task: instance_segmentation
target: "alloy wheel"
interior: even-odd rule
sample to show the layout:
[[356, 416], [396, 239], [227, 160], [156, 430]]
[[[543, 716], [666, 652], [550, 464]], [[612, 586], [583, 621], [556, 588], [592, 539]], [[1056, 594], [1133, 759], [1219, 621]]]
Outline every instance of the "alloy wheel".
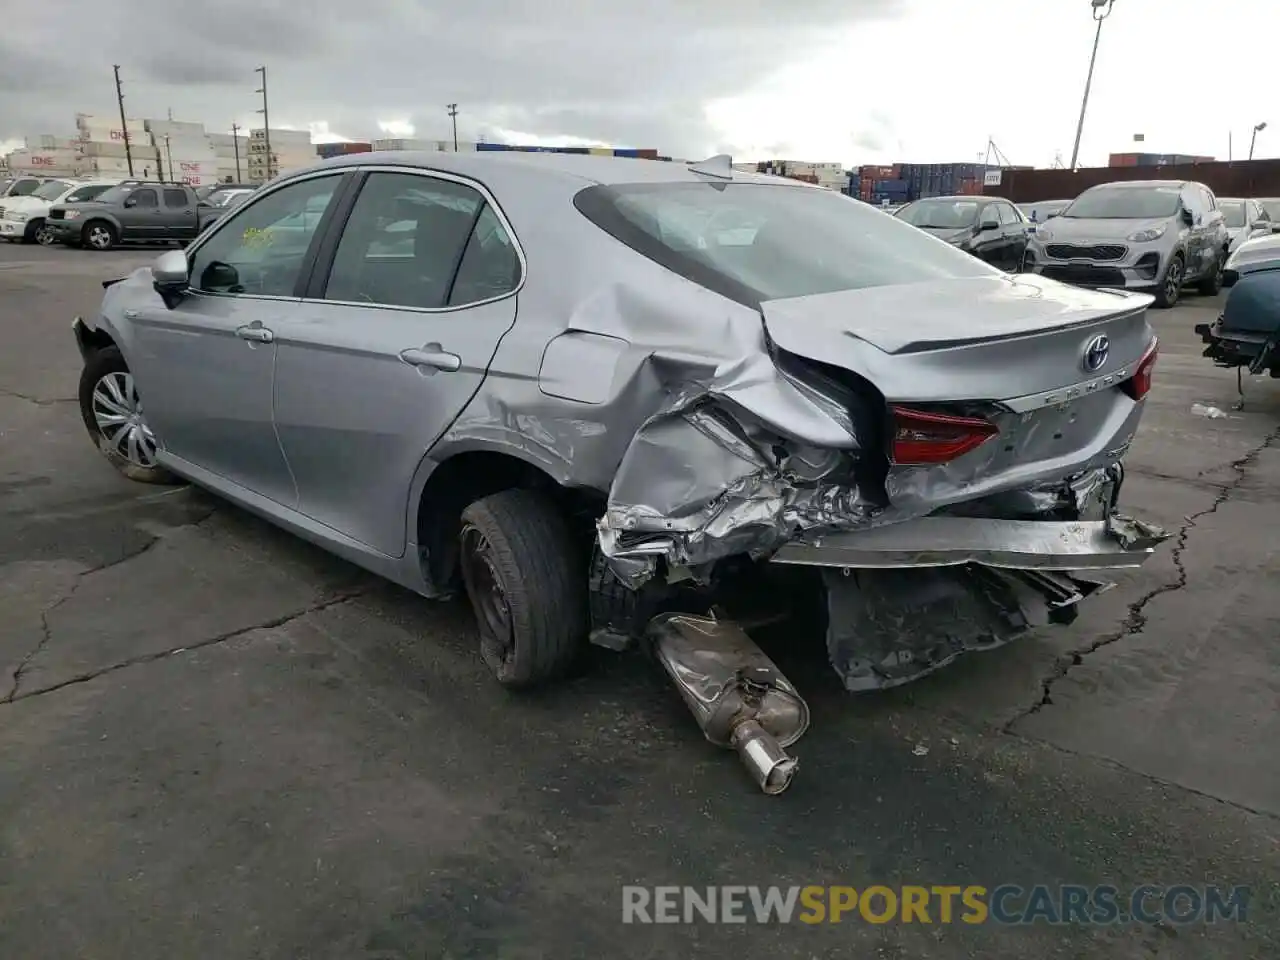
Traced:
[[1182, 265], [1180, 260], [1175, 259], [1170, 262], [1166, 272], [1165, 285], [1166, 298], [1171, 304], [1177, 300], [1181, 291], [1182, 281]]
[[112, 451], [135, 465], [148, 468], [156, 465], [157, 441], [143, 414], [142, 403], [137, 393], [134, 378], [128, 372], [111, 372], [99, 379], [92, 391], [92, 412], [100, 433]]
[[87, 241], [89, 245], [95, 249], [102, 250], [108, 249], [112, 244], [112, 237], [109, 228], [101, 225], [92, 225], [87, 232]]
[[34, 237], [35, 241], [41, 245], [48, 246], [53, 245], [55, 239], [53, 231], [47, 223], [43, 223], [36, 231]]

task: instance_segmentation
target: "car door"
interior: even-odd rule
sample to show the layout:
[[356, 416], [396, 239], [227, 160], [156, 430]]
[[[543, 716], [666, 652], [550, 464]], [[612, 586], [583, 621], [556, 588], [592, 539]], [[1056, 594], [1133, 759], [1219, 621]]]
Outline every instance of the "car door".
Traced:
[[307, 516], [387, 556], [401, 556], [405, 549], [407, 494], [421, 459], [478, 391], [499, 341], [516, 319], [516, 292], [523, 278], [523, 258], [510, 227], [487, 189], [474, 182], [441, 173], [373, 168], [367, 171], [340, 233], [328, 239], [319, 257], [303, 309], [278, 329], [275, 424], [299, 491], [299, 510]]
[[999, 266], [1003, 269], [1015, 273], [1021, 268], [1022, 257], [1026, 244], [1026, 224], [1012, 204], [1000, 201], [994, 204], [998, 218], [1001, 224], [1001, 235], [1002, 243]]
[[300, 309], [300, 293], [326, 219], [316, 218], [305, 235], [293, 229], [277, 237], [271, 228], [311, 204], [324, 203], [329, 210], [344, 180], [340, 171], [292, 181], [264, 193], [230, 214], [188, 253], [190, 291], [172, 310], [157, 298], [133, 317], [135, 354], [128, 357], [151, 423], [166, 453], [283, 505], [296, 506], [297, 494], [272, 423], [275, 332]]
[[[1002, 228], [993, 202], [979, 205], [975, 225], [979, 231], [972, 244], [973, 255], [996, 266], [1001, 258], [1002, 238]], [[995, 223], [994, 228], [984, 230], [984, 225]]]
[[195, 238], [197, 232], [195, 228], [196, 223], [195, 208], [191, 202], [192, 194], [180, 187], [165, 187], [162, 192], [163, 205], [161, 215], [161, 227], [165, 238], [183, 240]]
[[153, 240], [162, 235], [160, 203], [157, 189], [150, 187], [142, 187], [132, 191], [124, 200], [117, 214], [117, 218], [121, 227], [121, 239], [131, 241]]

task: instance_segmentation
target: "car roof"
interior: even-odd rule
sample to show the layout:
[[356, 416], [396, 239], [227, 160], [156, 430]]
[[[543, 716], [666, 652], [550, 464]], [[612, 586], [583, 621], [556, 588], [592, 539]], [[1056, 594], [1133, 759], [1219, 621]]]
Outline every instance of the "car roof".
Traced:
[[1193, 182], [1181, 180], [1132, 180], [1128, 181], [1115, 181], [1094, 185], [1093, 189], [1098, 187], [1119, 188], [1156, 188], [1181, 187]]
[[[368, 165], [400, 166], [454, 173], [479, 178], [496, 168], [518, 168], [576, 180], [586, 184], [616, 184], [646, 182], [706, 182], [710, 178], [699, 174], [684, 162], [607, 156], [496, 150], [460, 152], [389, 151], [352, 154], [331, 158], [297, 171], [294, 175], [325, 169]], [[819, 189], [816, 185], [775, 176], [725, 169], [723, 175], [734, 182], [751, 182]]]
[[959, 201], [971, 201], [978, 202], [985, 201], [1002, 200], [1005, 198], [997, 197], [988, 197], [984, 195], [941, 195], [943, 196], [922, 197], [913, 202], [918, 202], [926, 200]]

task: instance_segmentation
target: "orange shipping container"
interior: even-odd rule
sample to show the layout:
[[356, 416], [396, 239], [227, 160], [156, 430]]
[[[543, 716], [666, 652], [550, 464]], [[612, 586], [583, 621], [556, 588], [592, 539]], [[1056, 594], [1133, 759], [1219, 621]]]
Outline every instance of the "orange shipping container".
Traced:
[[1129, 153], [1125, 154], [1111, 154], [1109, 160], [1109, 167], [1129, 167], [1138, 166], [1141, 155], [1136, 153]]

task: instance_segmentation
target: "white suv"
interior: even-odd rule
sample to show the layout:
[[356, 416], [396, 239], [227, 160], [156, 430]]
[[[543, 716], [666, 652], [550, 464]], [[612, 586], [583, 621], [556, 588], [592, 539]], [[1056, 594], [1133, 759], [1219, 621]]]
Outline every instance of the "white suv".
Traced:
[[31, 194], [17, 197], [6, 197], [0, 201], [0, 238], [13, 242], [35, 242], [45, 245], [53, 244], [53, 235], [45, 225], [50, 208], [55, 204], [92, 200], [112, 186], [118, 184], [120, 180], [93, 180], [89, 181], [49, 180]]

